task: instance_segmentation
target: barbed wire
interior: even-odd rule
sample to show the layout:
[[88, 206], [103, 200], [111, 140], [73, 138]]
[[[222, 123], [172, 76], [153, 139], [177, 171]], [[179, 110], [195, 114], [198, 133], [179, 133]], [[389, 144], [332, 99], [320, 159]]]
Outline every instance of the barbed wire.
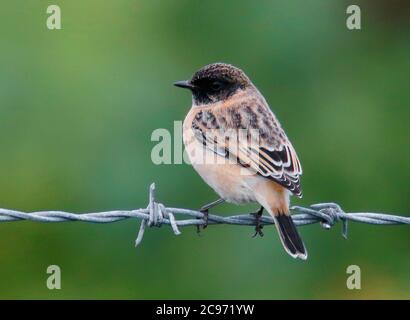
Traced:
[[[116, 210], [112, 211], [78, 214], [61, 211], [49, 211], [27, 212], [0, 208], [0, 222], [8, 222], [26, 220], [38, 222], [59, 222], [78, 221], [96, 223], [110, 223], [132, 218], [136, 218], [142, 220], [135, 243], [136, 247], [140, 244], [143, 238], [146, 228], [155, 226], [159, 227], [164, 224], [171, 226], [175, 236], [181, 233], [178, 227], [223, 224], [256, 226], [255, 216], [251, 214], [244, 214], [228, 216], [221, 216], [213, 214], [209, 214], [206, 223], [203, 213], [197, 210], [178, 208], [166, 207], [161, 203], [155, 201], [155, 186], [154, 182], [149, 189], [149, 203], [146, 209], [126, 210]], [[298, 226], [320, 223], [325, 229], [329, 229], [338, 222], [342, 222], [342, 236], [347, 239], [348, 221], [352, 221], [370, 224], [383, 225], [387, 225], [410, 224], [410, 217], [406, 217], [381, 213], [367, 213], [369, 212], [345, 213], [337, 203], [320, 203], [311, 205], [309, 208], [298, 206], [291, 207], [293, 221]], [[272, 217], [263, 215], [260, 220], [261, 225], [267, 225], [274, 224]], [[190, 217], [192, 219], [176, 220], [175, 215], [182, 215]]]

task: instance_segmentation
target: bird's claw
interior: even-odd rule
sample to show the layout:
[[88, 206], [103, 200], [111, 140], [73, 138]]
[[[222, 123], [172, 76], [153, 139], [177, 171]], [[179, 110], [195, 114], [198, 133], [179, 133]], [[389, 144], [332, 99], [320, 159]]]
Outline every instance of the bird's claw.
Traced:
[[[205, 209], [201, 208], [199, 211], [203, 214], [203, 218], [202, 219], [204, 220], [204, 224], [202, 225], [202, 229], [203, 229], [207, 228], [208, 224], [209, 210], [210, 209]], [[200, 235], [201, 229], [201, 225], [197, 225], [197, 234]]]
[[261, 237], [265, 236], [264, 235], [263, 230], [262, 232], [263, 226], [261, 220], [263, 209], [261, 209], [254, 213], [250, 213], [255, 217], [255, 232], [252, 238], [254, 238], [259, 235]]
[[203, 225], [203, 229], [204, 229], [208, 226], [209, 210], [210, 209], [201, 209], [200, 212], [203, 213], [203, 219], [205, 223]]

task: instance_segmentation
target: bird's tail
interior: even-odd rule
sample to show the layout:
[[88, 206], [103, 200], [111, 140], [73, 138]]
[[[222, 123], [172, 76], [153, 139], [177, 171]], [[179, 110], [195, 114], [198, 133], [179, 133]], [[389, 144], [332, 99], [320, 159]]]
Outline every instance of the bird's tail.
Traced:
[[299, 258], [303, 260], [307, 260], [307, 251], [302, 240], [294, 223], [290, 215], [280, 214], [282, 215], [275, 215], [274, 217], [275, 225], [277, 229], [282, 243], [287, 253], [294, 258]]

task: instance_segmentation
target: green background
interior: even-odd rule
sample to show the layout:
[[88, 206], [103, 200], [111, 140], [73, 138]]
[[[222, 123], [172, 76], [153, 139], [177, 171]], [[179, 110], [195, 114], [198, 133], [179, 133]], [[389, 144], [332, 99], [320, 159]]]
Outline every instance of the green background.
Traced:
[[[151, 160], [151, 134], [157, 127], [172, 130], [174, 121], [183, 119], [190, 106], [189, 94], [172, 86], [173, 81], [185, 79], [203, 65], [218, 61], [229, 62], [242, 68], [259, 88], [284, 126], [298, 153], [304, 168], [302, 180], [305, 198], [291, 202], [300, 205], [332, 201], [339, 203], [347, 212], [371, 211], [410, 215], [409, 184], [410, 172], [409, 127], [410, 16], [408, 3], [393, 1], [353, 1], [362, 8], [362, 31], [349, 31], [346, 27], [346, 1], [171, 1], [96, 1], [9, 1], [2, 1], [0, 15], [0, 207], [29, 211], [55, 209], [76, 212], [89, 212], [146, 207], [149, 183], [156, 182], [158, 200], [168, 206], [197, 208], [217, 197], [189, 165], [154, 165]], [[273, 227], [265, 227], [265, 237], [252, 239], [252, 227], [211, 226], [198, 237], [194, 227], [185, 227], [177, 238], [169, 227], [148, 229], [141, 247], [135, 250], [133, 243], [140, 223], [135, 219], [104, 225], [77, 222], [53, 224], [18, 222], [0, 224], [0, 298], [51, 299], [79, 298], [170, 299], [222, 299], [410, 298], [410, 226], [376, 226], [351, 223], [347, 242], [341, 237], [339, 224], [327, 232], [317, 224], [301, 228], [301, 233], [310, 252], [307, 262], [293, 260], [283, 251]], [[46, 7], [51, 4], [60, 4], [62, 12], [62, 30], [51, 31], [46, 28]], [[346, 289], [346, 268], [354, 263], [362, 269], [362, 289], [353, 291]], [[60, 265], [62, 272], [62, 289], [50, 291], [46, 286], [46, 267], [53, 264]], [[253, 210], [256, 206], [223, 205], [213, 212], [231, 214]]]

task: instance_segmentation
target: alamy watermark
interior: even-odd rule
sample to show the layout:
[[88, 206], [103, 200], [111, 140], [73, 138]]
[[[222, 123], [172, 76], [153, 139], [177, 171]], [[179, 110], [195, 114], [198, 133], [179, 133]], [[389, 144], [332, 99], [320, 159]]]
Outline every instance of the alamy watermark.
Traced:
[[49, 274], [49, 275], [46, 281], [46, 285], [49, 290], [53, 290], [57, 289], [57, 290], [61, 289], [61, 268], [57, 265], [51, 265], [47, 267], [46, 273]]
[[57, 5], [49, 5], [46, 10], [46, 13], [49, 14], [46, 21], [46, 25], [49, 30], [60, 30], [61, 28], [61, 8]]
[[350, 30], [361, 30], [361, 10], [359, 6], [357, 5], [349, 5], [346, 10], [346, 12], [348, 15], [346, 21], [346, 27]]
[[[240, 163], [242, 175], [252, 174], [248, 168], [258, 166], [268, 165], [268, 162], [261, 157], [260, 142], [260, 131], [257, 129], [209, 129], [196, 130], [194, 127], [187, 135], [183, 137], [182, 121], [174, 121], [173, 135], [168, 130], [163, 128], [154, 130], [151, 135], [151, 141], [156, 142], [151, 151], [151, 160], [155, 165], [166, 164], [219, 165], [234, 164]], [[275, 162], [272, 158], [270, 161]]]
[[346, 283], [346, 287], [350, 290], [360, 290], [361, 288], [361, 270], [359, 266], [357, 265], [349, 265], [346, 270], [346, 272], [349, 276], [347, 278]]

